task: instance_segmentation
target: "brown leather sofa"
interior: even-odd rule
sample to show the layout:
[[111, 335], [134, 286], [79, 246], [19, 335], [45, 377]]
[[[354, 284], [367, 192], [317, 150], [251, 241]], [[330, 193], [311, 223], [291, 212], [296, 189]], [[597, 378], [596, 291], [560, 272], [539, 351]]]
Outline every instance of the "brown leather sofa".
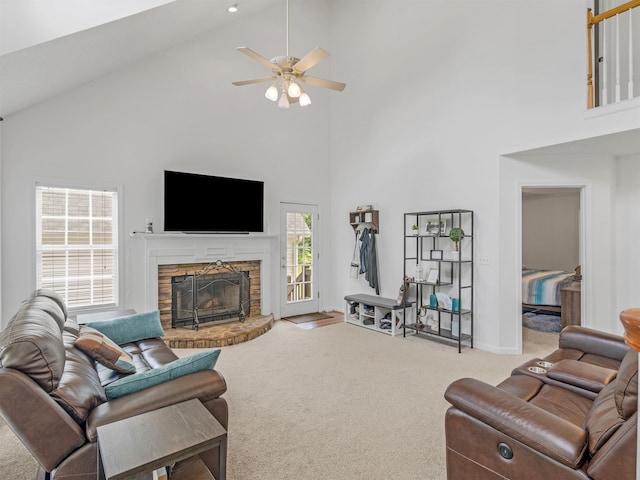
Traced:
[[449, 480], [490, 480], [507, 479], [522, 480], [605, 479], [626, 480], [636, 479], [638, 376], [638, 353], [628, 348], [621, 337], [577, 326], [568, 326], [560, 333], [559, 348], [543, 359], [534, 359], [512, 370], [511, 376], [495, 387], [476, 379], [466, 378], [456, 380], [446, 390], [445, 397], [451, 405], [445, 417], [447, 476]]
[[[107, 401], [104, 390], [105, 382], [114, 381], [114, 375], [100, 375], [101, 366], [73, 344], [78, 335], [78, 325], [67, 317], [66, 306], [54, 291], [40, 290], [33, 293], [0, 334], [0, 413], [11, 428], [39, 463], [38, 479], [95, 480], [97, 476], [97, 455], [96, 430], [98, 426], [197, 397], [226, 429], [228, 422], [228, 406], [222, 395], [226, 390], [226, 382], [220, 373], [213, 368], [189, 374], [137, 392]], [[133, 358], [137, 372], [157, 368], [179, 358], [157, 337], [120, 345]], [[200, 456], [217, 478], [218, 448], [204, 453]]]

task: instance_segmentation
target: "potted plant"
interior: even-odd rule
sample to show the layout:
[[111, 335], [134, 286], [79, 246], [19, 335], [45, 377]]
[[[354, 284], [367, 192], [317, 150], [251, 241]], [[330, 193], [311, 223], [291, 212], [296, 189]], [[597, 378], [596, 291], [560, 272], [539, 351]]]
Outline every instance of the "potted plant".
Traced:
[[415, 224], [411, 226], [414, 235], [418, 235], [419, 233], [419, 226], [416, 224]]
[[459, 245], [460, 241], [464, 238], [464, 232], [462, 228], [459, 227], [455, 227], [450, 230], [449, 234], [449, 238], [455, 243], [455, 252], [452, 252], [452, 258], [459, 259]]

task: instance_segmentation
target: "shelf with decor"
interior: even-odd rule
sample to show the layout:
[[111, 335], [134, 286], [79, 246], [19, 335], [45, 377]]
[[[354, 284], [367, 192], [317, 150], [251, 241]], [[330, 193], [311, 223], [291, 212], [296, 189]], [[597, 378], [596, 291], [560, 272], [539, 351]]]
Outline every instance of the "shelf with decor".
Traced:
[[379, 210], [368, 209], [366, 210], [360, 210], [353, 212], [349, 212], [349, 219], [350, 223], [354, 230], [358, 230], [360, 226], [372, 228], [375, 233], [379, 233]]
[[460, 353], [464, 345], [473, 349], [474, 313], [473, 283], [474, 277], [474, 212], [470, 210], [458, 209], [404, 213], [404, 273], [405, 283], [411, 287], [415, 296], [415, 307], [412, 312], [412, 321], [408, 321], [403, 330], [403, 336], [414, 334], [457, 346]]

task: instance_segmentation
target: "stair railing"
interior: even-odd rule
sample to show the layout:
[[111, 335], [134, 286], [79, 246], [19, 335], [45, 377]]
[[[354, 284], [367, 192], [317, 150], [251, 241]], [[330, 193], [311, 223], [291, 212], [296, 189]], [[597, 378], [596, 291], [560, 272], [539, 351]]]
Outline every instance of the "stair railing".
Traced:
[[[588, 51], [587, 82], [588, 92], [587, 107], [591, 108], [630, 99], [640, 95], [634, 83], [634, 63], [638, 64], [640, 30], [638, 26], [640, 22], [640, 9], [634, 12], [634, 8], [640, 6], [640, 0], [632, 0], [599, 14], [595, 15], [590, 7], [587, 11], [587, 47]], [[626, 73], [627, 82], [626, 95], [624, 91], [621, 76]], [[609, 90], [609, 80], [614, 81], [614, 90], [612, 95]], [[600, 33], [592, 27], [602, 24]], [[596, 69], [595, 63], [600, 63], [600, 68]], [[634, 32], [636, 39], [634, 52]], [[622, 58], [627, 57], [626, 63]], [[614, 43], [611, 47], [608, 42]], [[593, 62], [596, 57], [598, 62]]]

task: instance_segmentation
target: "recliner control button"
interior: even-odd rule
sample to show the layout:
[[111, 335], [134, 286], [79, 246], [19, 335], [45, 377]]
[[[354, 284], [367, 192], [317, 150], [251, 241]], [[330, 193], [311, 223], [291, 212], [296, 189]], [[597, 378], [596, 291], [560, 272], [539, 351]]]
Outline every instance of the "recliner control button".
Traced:
[[513, 456], [513, 452], [510, 446], [505, 443], [502, 442], [498, 444], [498, 450], [501, 456], [506, 459], [511, 459]]

